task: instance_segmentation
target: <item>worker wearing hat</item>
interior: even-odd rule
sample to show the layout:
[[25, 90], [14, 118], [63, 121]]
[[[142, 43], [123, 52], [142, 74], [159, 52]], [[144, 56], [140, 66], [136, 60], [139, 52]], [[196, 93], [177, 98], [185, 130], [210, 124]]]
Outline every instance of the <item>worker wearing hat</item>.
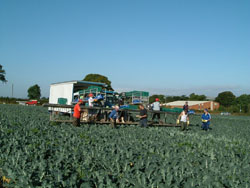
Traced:
[[204, 109], [204, 113], [202, 115], [202, 129], [206, 131], [209, 129], [210, 122], [211, 120], [211, 116], [208, 112], [208, 109]]
[[94, 99], [93, 98], [93, 94], [91, 93], [90, 92], [88, 101], [89, 107], [93, 107]]
[[[88, 111], [89, 115], [89, 119], [90, 121], [94, 121], [96, 119], [97, 113], [96, 115], [96, 110], [94, 109], [89, 109]], [[94, 96], [91, 92], [89, 95], [88, 103], [89, 107], [94, 107], [94, 103], [96, 100], [92, 97]]]
[[81, 100], [80, 98], [77, 103], [74, 107], [73, 120], [73, 125], [77, 127], [80, 126], [80, 120], [81, 114], [81, 110], [80, 106], [83, 102], [82, 98]]
[[[160, 105], [159, 98], [156, 98], [154, 103], [151, 104], [151, 106], [153, 110], [154, 111], [160, 111]], [[160, 113], [158, 112], [154, 112], [153, 116], [152, 119], [153, 121], [157, 115], [157, 117], [159, 122], [160, 118]]]
[[119, 118], [118, 119], [119, 114], [118, 116], [119, 106], [115, 106], [113, 111], [110, 113], [109, 117], [111, 122], [111, 126], [112, 128], [116, 128], [116, 122], [117, 122]]

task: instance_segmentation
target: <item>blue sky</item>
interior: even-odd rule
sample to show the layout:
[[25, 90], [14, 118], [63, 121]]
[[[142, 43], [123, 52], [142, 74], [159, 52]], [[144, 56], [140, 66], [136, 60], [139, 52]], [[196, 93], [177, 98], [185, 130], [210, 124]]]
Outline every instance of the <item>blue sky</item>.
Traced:
[[14, 84], [14, 97], [26, 97], [28, 88], [37, 83], [41, 88], [43, 96], [49, 97], [49, 84], [57, 82], [83, 79], [88, 73], [96, 73], [106, 75], [112, 82], [113, 88], [118, 91], [141, 90], [148, 90], [152, 95], [156, 93], [170, 95], [188, 95], [193, 92], [210, 96], [216, 96], [220, 92], [228, 90], [233, 91], [235, 95], [250, 93], [249, 81], [250, 77], [250, 0], [244, 0], [157, 0], [153, 1], [141, 0], [40, 0], [0, 0], [0, 63], [6, 71], [7, 84], [0, 83], [0, 96], [11, 96], [11, 85]]

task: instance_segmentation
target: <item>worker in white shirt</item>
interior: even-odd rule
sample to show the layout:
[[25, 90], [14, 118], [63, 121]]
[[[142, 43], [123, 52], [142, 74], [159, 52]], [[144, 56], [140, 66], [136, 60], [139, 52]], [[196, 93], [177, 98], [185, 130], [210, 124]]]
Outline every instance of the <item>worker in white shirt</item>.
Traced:
[[[153, 110], [154, 111], [160, 111], [160, 105], [159, 98], [156, 98], [154, 103], [151, 104], [151, 106]], [[152, 118], [152, 122], [154, 120], [157, 115], [157, 117], [159, 122], [160, 118], [160, 113], [158, 112], [154, 112], [153, 117]]]
[[89, 107], [93, 107], [94, 99], [93, 98], [93, 94], [91, 93], [90, 92], [88, 101]]
[[183, 110], [180, 115], [179, 115], [177, 120], [177, 124], [181, 124], [181, 130], [183, 131], [188, 129], [189, 124], [189, 120], [188, 111], [187, 110]]
[[[96, 117], [97, 113], [96, 115], [96, 110], [94, 109], [90, 109], [88, 110], [89, 114], [89, 117], [90, 121], [94, 121]], [[95, 98], [94, 100], [93, 95], [91, 92], [89, 95], [88, 103], [89, 107], [94, 107], [94, 106]]]

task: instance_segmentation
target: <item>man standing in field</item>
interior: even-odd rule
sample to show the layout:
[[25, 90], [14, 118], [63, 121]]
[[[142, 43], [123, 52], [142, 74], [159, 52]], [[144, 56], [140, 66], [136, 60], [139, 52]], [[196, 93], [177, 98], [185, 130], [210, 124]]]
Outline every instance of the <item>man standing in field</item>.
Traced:
[[111, 122], [111, 126], [112, 128], [116, 128], [116, 122], [118, 119], [118, 114], [119, 106], [115, 106], [115, 109], [110, 113], [109, 117]]
[[[154, 103], [151, 104], [153, 111], [160, 111], [160, 105], [159, 98], [156, 98]], [[152, 121], [155, 119], [156, 115], [157, 117], [159, 122], [160, 118], [160, 113], [156, 112], [153, 114]]]
[[143, 105], [141, 104], [139, 105], [140, 111], [140, 115], [135, 116], [140, 118], [140, 122], [139, 123], [141, 127], [148, 127], [147, 122], [147, 111]]
[[189, 110], [188, 102], [186, 101], [183, 107], [183, 110], [188, 112]]
[[179, 124], [180, 122], [181, 126], [181, 130], [183, 131], [188, 129], [189, 122], [189, 118], [187, 110], [183, 110], [179, 116], [178, 115], [177, 124]]
[[73, 125], [77, 127], [81, 126], [80, 125], [81, 110], [80, 106], [83, 102], [83, 100], [79, 99], [77, 103], [74, 107], [73, 121]]
[[208, 112], [208, 109], [204, 109], [204, 113], [202, 115], [202, 129], [206, 131], [209, 129], [210, 122], [211, 120], [211, 116]]

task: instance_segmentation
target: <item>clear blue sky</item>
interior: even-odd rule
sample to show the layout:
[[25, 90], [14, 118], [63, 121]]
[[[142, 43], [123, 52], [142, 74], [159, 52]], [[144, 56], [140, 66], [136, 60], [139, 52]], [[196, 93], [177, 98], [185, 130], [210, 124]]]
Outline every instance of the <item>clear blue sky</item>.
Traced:
[[0, 83], [0, 96], [11, 96], [11, 85], [14, 84], [14, 97], [26, 97], [28, 88], [37, 83], [41, 88], [43, 96], [49, 96], [49, 84], [57, 82], [83, 79], [88, 73], [96, 73], [105, 75], [112, 81], [112, 85], [115, 90], [148, 90], [152, 94], [157, 93], [169, 95], [188, 95], [192, 92], [209, 96], [216, 96], [220, 92], [230, 90], [236, 95], [244, 93], [250, 94], [250, 4], [250, 0], [150, 0], [63, 0], [0, 0], [0, 63], [6, 71], [7, 84]]

